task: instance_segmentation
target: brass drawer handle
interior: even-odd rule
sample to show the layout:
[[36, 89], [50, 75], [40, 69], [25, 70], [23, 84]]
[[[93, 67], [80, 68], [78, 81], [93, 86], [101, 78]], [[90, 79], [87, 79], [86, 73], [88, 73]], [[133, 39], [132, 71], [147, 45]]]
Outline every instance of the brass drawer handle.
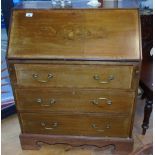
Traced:
[[48, 127], [48, 124], [47, 126], [45, 122], [41, 122], [41, 126], [45, 128], [44, 129], [48, 130], [52, 130], [58, 127], [58, 123], [56, 122], [55, 122], [50, 125], [52, 127]]
[[51, 105], [56, 103], [56, 100], [55, 99], [51, 99], [49, 103], [48, 104], [44, 104], [41, 98], [38, 98], [37, 101], [37, 103], [40, 103], [42, 107], [43, 106], [51, 106]]
[[98, 128], [96, 124], [92, 124], [91, 126], [93, 129], [97, 129], [95, 130], [99, 132], [103, 132], [107, 129], [110, 129], [111, 128], [110, 124], [107, 124], [104, 129], [99, 129], [99, 126]]
[[94, 80], [96, 80], [100, 82], [98, 83], [105, 84], [110, 83], [113, 79], [114, 81], [114, 76], [113, 75], [109, 75], [106, 81], [101, 81], [100, 76], [96, 74], [96, 75], [93, 76]]
[[106, 102], [106, 104], [111, 105], [112, 105], [112, 100], [111, 100], [107, 98], [101, 97], [95, 100], [92, 100], [91, 103], [95, 105], [96, 105], [100, 104], [100, 100], [105, 100]]
[[49, 73], [47, 76], [47, 80], [41, 80], [37, 79], [39, 78], [39, 75], [38, 74], [34, 74], [32, 75], [33, 79], [37, 81], [42, 83], [46, 83], [51, 79], [53, 78], [53, 75]]

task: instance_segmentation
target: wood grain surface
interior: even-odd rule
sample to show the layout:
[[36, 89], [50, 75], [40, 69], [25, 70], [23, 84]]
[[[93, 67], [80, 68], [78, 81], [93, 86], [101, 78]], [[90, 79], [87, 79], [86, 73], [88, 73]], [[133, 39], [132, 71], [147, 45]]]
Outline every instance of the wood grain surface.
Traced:
[[[86, 10], [82, 9], [68, 10], [36, 10], [31, 9], [19, 10], [18, 9], [13, 11], [12, 23], [11, 28], [10, 35], [10, 39], [8, 51], [8, 59], [23, 59], [21, 58], [29, 59], [70, 59], [101, 60], [121, 60], [125, 59], [132, 60], [139, 60], [140, 56], [140, 47], [138, 11], [137, 9], [120, 9], [116, 10], [106, 9], [91, 9]], [[33, 17], [26, 17], [26, 13], [33, 13]]]
[[66, 135], [87, 136], [100, 136], [105, 137], [103, 136], [114, 137], [125, 137], [127, 138], [129, 134], [130, 121], [130, 117], [117, 116], [107, 115], [98, 115], [100, 114], [91, 115], [83, 114], [85, 115], [61, 114], [57, 114], [49, 113], [51, 114], [25, 113], [20, 113], [20, 115], [22, 122], [23, 129], [23, 133], [44, 134], [62, 135]]
[[[117, 89], [115, 88], [126, 89], [131, 89], [132, 76], [133, 72], [133, 66], [119, 66], [97, 65], [51, 65], [45, 64], [47, 65], [31, 64], [15, 64], [15, 68], [17, 80], [17, 85], [27, 87], [66, 87], [75, 88], [73, 87], [80, 88], [112, 88]], [[35, 74], [39, 75], [36, 79], [32, 76]], [[51, 74], [52, 78], [49, 79], [47, 75]], [[98, 80], [95, 79], [94, 76], [98, 76]], [[109, 79], [112, 75], [113, 79], [109, 81]], [[41, 81], [47, 81], [45, 82], [39, 82]], [[105, 82], [106, 83], [101, 83], [101, 82]]]
[[[108, 148], [113, 154], [118, 155], [123, 155], [127, 154], [132, 151], [133, 145], [133, 139], [131, 138], [112, 138], [112, 139], [107, 137], [105, 138], [99, 137], [95, 137], [77, 136], [68, 136], [58, 135], [60, 136], [55, 135], [51, 135], [35, 134], [21, 134], [20, 136], [20, 140], [22, 145], [22, 149], [25, 150], [31, 149], [33, 150], [37, 150], [41, 148], [42, 143], [37, 143], [42, 141], [48, 144], [56, 144], [54, 143], [60, 144], [58, 143], [66, 144], [70, 144], [71, 146], [75, 146], [83, 144], [85, 144], [81, 146], [87, 145], [91, 145], [97, 144], [95, 146], [99, 147], [101, 150], [102, 146], [104, 148]], [[107, 155], [107, 154], [111, 155], [109, 153], [104, 153]]]
[[78, 113], [83, 112], [83, 113], [87, 112], [96, 113], [112, 113], [123, 114], [127, 115], [131, 113], [133, 109], [133, 105], [135, 96], [134, 92], [121, 91], [115, 90], [111, 90], [107, 91], [106, 89], [61, 89], [55, 88], [51, 89], [47, 88], [46, 89], [38, 88], [37, 90], [33, 88], [23, 89], [18, 89], [18, 88], [15, 90], [16, 94], [17, 102], [17, 107], [19, 111], [30, 111], [37, 112], [41, 111], [48, 112], [46, 111], [57, 112], [67, 112]]

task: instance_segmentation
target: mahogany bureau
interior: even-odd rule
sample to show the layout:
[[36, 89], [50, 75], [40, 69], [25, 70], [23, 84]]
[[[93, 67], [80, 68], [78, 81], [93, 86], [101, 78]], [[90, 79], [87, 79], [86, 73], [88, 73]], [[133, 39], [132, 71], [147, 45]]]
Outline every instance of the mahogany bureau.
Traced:
[[114, 146], [115, 151], [131, 151], [133, 145], [132, 132], [136, 99], [140, 68], [141, 58], [140, 26], [138, 9], [131, 8], [125, 9], [109, 8], [88, 8], [54, 9], [50, 8], [50, 2], [35, 2], [31, 3], [24, 3], [13, 10], [10, 31], [8, 51], [7, 57], [9, 70], [15, 98], [21, 130], [20, 141], [23, 149], [40, 149], [38, 142], [42, 142], [50, 144], [64, 143], [76, 146], [87, 144], [100, 147], [109, 145]]

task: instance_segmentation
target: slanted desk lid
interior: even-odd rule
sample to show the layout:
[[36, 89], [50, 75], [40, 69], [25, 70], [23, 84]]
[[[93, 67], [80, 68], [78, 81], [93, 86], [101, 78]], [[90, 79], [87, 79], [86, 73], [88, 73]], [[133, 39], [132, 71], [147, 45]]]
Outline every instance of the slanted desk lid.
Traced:
[[138, 13], [138, 9], [16, 9], [13, 11], [8, 52], [8, 59], [58, 59], [93, 60], [140, 60], [140, 41]]

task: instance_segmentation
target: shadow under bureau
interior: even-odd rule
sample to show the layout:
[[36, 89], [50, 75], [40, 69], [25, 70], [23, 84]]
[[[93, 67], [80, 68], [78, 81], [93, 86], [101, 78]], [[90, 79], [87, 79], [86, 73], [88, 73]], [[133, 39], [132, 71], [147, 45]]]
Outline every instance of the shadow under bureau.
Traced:
[[42, 142], [50, 144], [64, 143], [76, 146], [88, 144], [102, 147], [110, 145], [115, 146], [115, 151], [131, 151], [133, 146], [132, 132], [136, 99], [137, 89], [138, 85], [141, 59], [140, 28], [139, 23], [139, 13], [137, 9], [105, 9], [101, 8], [97, 9], [57, 9], [41, 8], [45, 2], [33, 2], [33, 4], [37, 3], [37, 9], [33, 5], [29, 8], [25, 5], [15, 8], [12, 13], [12, 20], [10, 30], [10, 35], [7, 58], [11, 81], [13, 88], [21, 129], [20, 141], [23, 149], [40, 149], [38, 142]]

